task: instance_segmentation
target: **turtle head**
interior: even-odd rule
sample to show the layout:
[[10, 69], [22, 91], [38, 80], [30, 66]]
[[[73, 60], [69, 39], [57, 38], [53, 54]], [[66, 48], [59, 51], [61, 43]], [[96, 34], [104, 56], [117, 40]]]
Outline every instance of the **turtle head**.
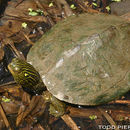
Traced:
[[[23, 81], [27, 80], [27, 82], [29, 77], [33, 77], [34, 73], [36, 78], [40, 76], [39, 75], [38, 73], [34, 68], [34, 67], [25, 61], [21, 59], [17, 58], [13, 58], [11, 62], [8, 66], [9, 71], [10, 71], [13, 76], [15, 80], [18, 84], [22, 85], [22, 84], [21, 80], [25, 80]], [[33, 80], [35, 80], [34, 78]]]
[[[21, 76], [22, 69], [21, 65], [22, 66], [23, 63], [21, 62], [23, 62], [23, 61], [17, 58], [14, 58], [8, 66], [8, 68], [12, 75], [15, 77], [16, 74], [18, 77], [19, 73]], [[21, 63], [22, 63], [22, 64], [21, 64]]]
[[39, 94], [41, 94], [46, 88], [44, 84], [41, 79], [40, 75], [39, 74], [34, 67], [30, 64], [23, 60], [18, 58], [14, 58], [8, 66], [9, 71], [10, 71], [14, 78], [14, 79], [16, 82], [17, 83], [22, 86], [25, 91], [32, 95]]

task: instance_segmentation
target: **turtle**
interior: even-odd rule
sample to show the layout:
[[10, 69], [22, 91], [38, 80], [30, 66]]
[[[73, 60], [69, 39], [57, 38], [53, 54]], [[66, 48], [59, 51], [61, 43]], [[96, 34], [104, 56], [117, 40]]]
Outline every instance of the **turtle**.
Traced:
[[118, 98], [130, 90], [130, 43], [129, 45], [130, 37], [130, 23], [127, 21], [117, 16], [105, 14], [96, 14], [87, 13], [83, 14], [71, 16], [59, 22], [40, 38], [30, 50], [27, 56], [27, 62], [20, 59], [16, 58], [12, 60], [8, 67], [14, 77], [15, 81], [21, 85], [26, 92], [35, 94], [41, 94], [47, 89], [50, 95], [54, 97], [57, 101], [61, 102], [63, 101], [71, 104], [82, 105], [86, 105], [93, 106], [103, 104]]

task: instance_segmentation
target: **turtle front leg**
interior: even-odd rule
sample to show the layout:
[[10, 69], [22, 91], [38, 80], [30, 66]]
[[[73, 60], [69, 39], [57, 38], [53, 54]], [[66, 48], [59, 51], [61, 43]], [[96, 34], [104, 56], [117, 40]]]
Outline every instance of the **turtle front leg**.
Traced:
[[67, 108], [65, 103], [61, 101], [56, 98], [48, 91], [44, 91], [42, 95], [44, 100], [46, 101], [44, 102], [49, 102], [50, 103], [50, 107], [49, 110], [50, 114], [56, 117], [59, 117], [65, 114], [66, 112], [66, 108]]
[[67, 112], [67, 107], [65, 103], [59, 100], [53, 96], [50, 92], [46, 91], [42, 93], [44, 94], [42, 95], [44, 100], [46, 101], [44, 102], [49, 102], [50, 103], [50, 107], [49, 110], [50, 114], [56, 117], [61, 117], [68, 126], [73, 130], [79, 130], [78, 126], [76, 124], [68, 114], [64, 114]]

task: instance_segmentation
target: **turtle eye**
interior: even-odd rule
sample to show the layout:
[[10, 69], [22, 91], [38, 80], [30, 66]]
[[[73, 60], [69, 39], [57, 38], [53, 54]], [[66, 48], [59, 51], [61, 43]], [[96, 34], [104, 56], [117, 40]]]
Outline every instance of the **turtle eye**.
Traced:
[[14, 67], [14, 69], [17, 73], [20, 69], [19, 67]]

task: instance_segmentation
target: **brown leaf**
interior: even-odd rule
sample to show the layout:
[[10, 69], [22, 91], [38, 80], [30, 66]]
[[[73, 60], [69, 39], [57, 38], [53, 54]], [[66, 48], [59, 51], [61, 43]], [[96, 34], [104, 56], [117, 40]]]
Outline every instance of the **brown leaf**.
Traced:
[[7, 114], [12, 114], [17, 113], [19, 108], [20, 104], [19, 105], [17, 101], [17, 103], [15, 102], [11, 102], [13, 101], [7, 103], [5, 102], [1, 102], [2, 106], [3, 106], [4, 110], [6, 113]]

